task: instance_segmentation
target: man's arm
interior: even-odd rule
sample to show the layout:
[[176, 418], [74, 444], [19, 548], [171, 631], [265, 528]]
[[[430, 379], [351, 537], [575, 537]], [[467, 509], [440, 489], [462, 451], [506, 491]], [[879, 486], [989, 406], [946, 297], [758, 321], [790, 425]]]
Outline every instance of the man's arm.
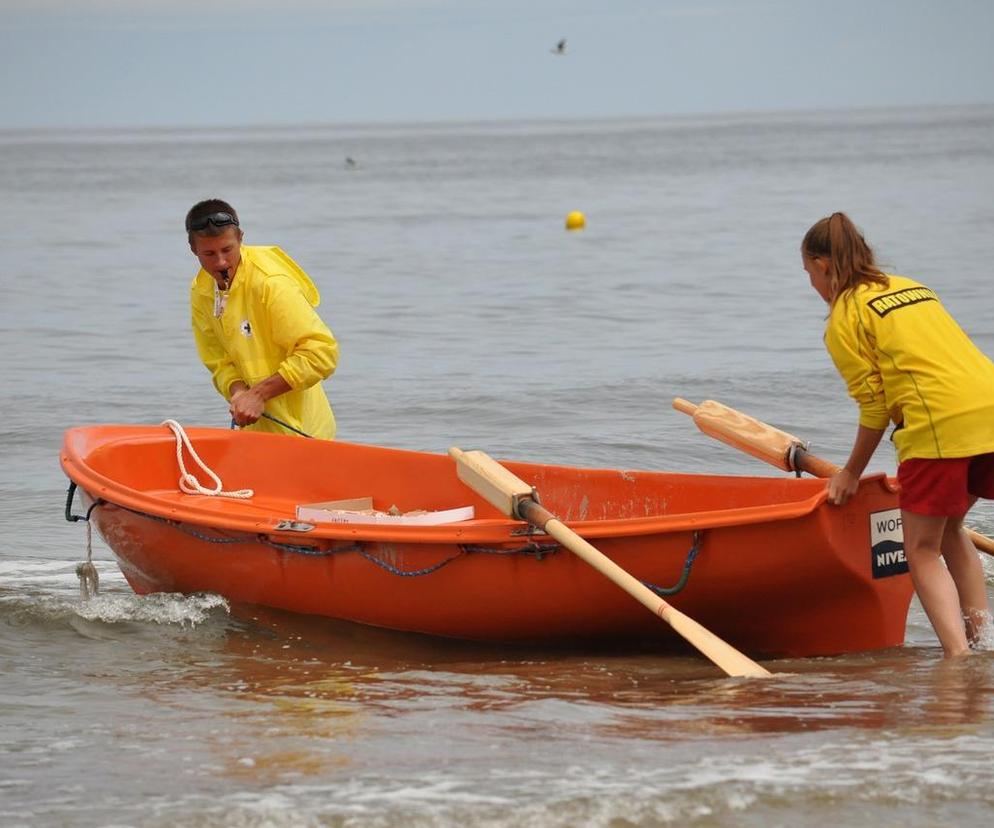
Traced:
[[327, 378], [336, 370], [338, 358], [338, 344], [333, 334], [306, 299], [297, 285], [288, 277], [268, 279], [266, 302], [270, 315], [270, 334], [274, 343], [285, 351], [286, 356], [277, 370], [292, 390], [302, 390], [309, 388]]
[[244, 426], [252, 424], [258, 421], [262, 415], [267, 401], [291, 390], [291, 387], [278, 372], [251, 387], [239, 380], [232, 383], [231, 388], [232, 394], [230, 408], [230, 412], [238, 426]]

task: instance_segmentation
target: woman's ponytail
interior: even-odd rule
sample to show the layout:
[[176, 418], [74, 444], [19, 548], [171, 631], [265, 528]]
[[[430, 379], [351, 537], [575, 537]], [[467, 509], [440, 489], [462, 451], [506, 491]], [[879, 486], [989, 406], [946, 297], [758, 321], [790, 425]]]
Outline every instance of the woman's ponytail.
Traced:
[[809, 229], [802, 243], [802, 251], [806, 257], [827, 259], [829, 263], [828, 275], [833, 304], [843, 294], [853, 290], [861, 284], [869, 283], [887, 285], [886, 277], [876, 264], [873, 252], [860, 232], [845, 213], [837, 212], [821, 219]]

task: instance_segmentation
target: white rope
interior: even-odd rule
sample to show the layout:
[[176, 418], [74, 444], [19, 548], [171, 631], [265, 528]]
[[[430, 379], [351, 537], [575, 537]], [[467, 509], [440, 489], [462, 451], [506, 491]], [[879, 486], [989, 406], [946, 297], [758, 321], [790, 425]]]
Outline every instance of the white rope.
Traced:
[[92, 561], [92, 540], [91, 523], [87, 517], [86, 521], [86, 541], [87, 561], [78, 563], [75, 570], [80, 582], [81, 599], [85, 602], [99, 593], [99, 576], [95, 566]]
[[[179, 487], [184, 493], [245, 499], [253, 497], [254, 493], [252, 489], [244, 489], [232, 491], [223, 491], [220, 478], [209, 468], [203, 462], [194, 449], [182, 426], [176, 420], [168, 419], [160, 423], [171, 429], [176, 437], [176, 454], [180, 472]], [[198, 480], [195, 475], [187, 471], [184, 463], [182, 451], [184, 444], [193, 459], [214, 483], [214, 488], [210, 489], [204, 487]]]

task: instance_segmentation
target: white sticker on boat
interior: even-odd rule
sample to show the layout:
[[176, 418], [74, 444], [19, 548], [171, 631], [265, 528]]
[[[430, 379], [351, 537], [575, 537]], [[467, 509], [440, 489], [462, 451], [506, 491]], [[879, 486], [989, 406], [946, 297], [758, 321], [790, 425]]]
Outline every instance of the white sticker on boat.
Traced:
[[870, 513], [870, 525], [872, 573], [874, 579], [893, 576], [909, 572], [904, 552], [902, 523], [900, 508]]

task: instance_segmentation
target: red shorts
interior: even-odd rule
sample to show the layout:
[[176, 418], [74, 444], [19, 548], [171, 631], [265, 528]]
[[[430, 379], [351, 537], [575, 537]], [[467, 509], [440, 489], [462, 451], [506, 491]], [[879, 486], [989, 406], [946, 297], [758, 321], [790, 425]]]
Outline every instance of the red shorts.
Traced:
[[899, 463], [897, 476], [900, 487], [899, 503], [901, 508], [916, 514], [935, 516], [962, 517], [968, 511], [972, 497], [994, 499], [994, 454], [989, 453], [972, 457], [941, 459], [912, 458]]

